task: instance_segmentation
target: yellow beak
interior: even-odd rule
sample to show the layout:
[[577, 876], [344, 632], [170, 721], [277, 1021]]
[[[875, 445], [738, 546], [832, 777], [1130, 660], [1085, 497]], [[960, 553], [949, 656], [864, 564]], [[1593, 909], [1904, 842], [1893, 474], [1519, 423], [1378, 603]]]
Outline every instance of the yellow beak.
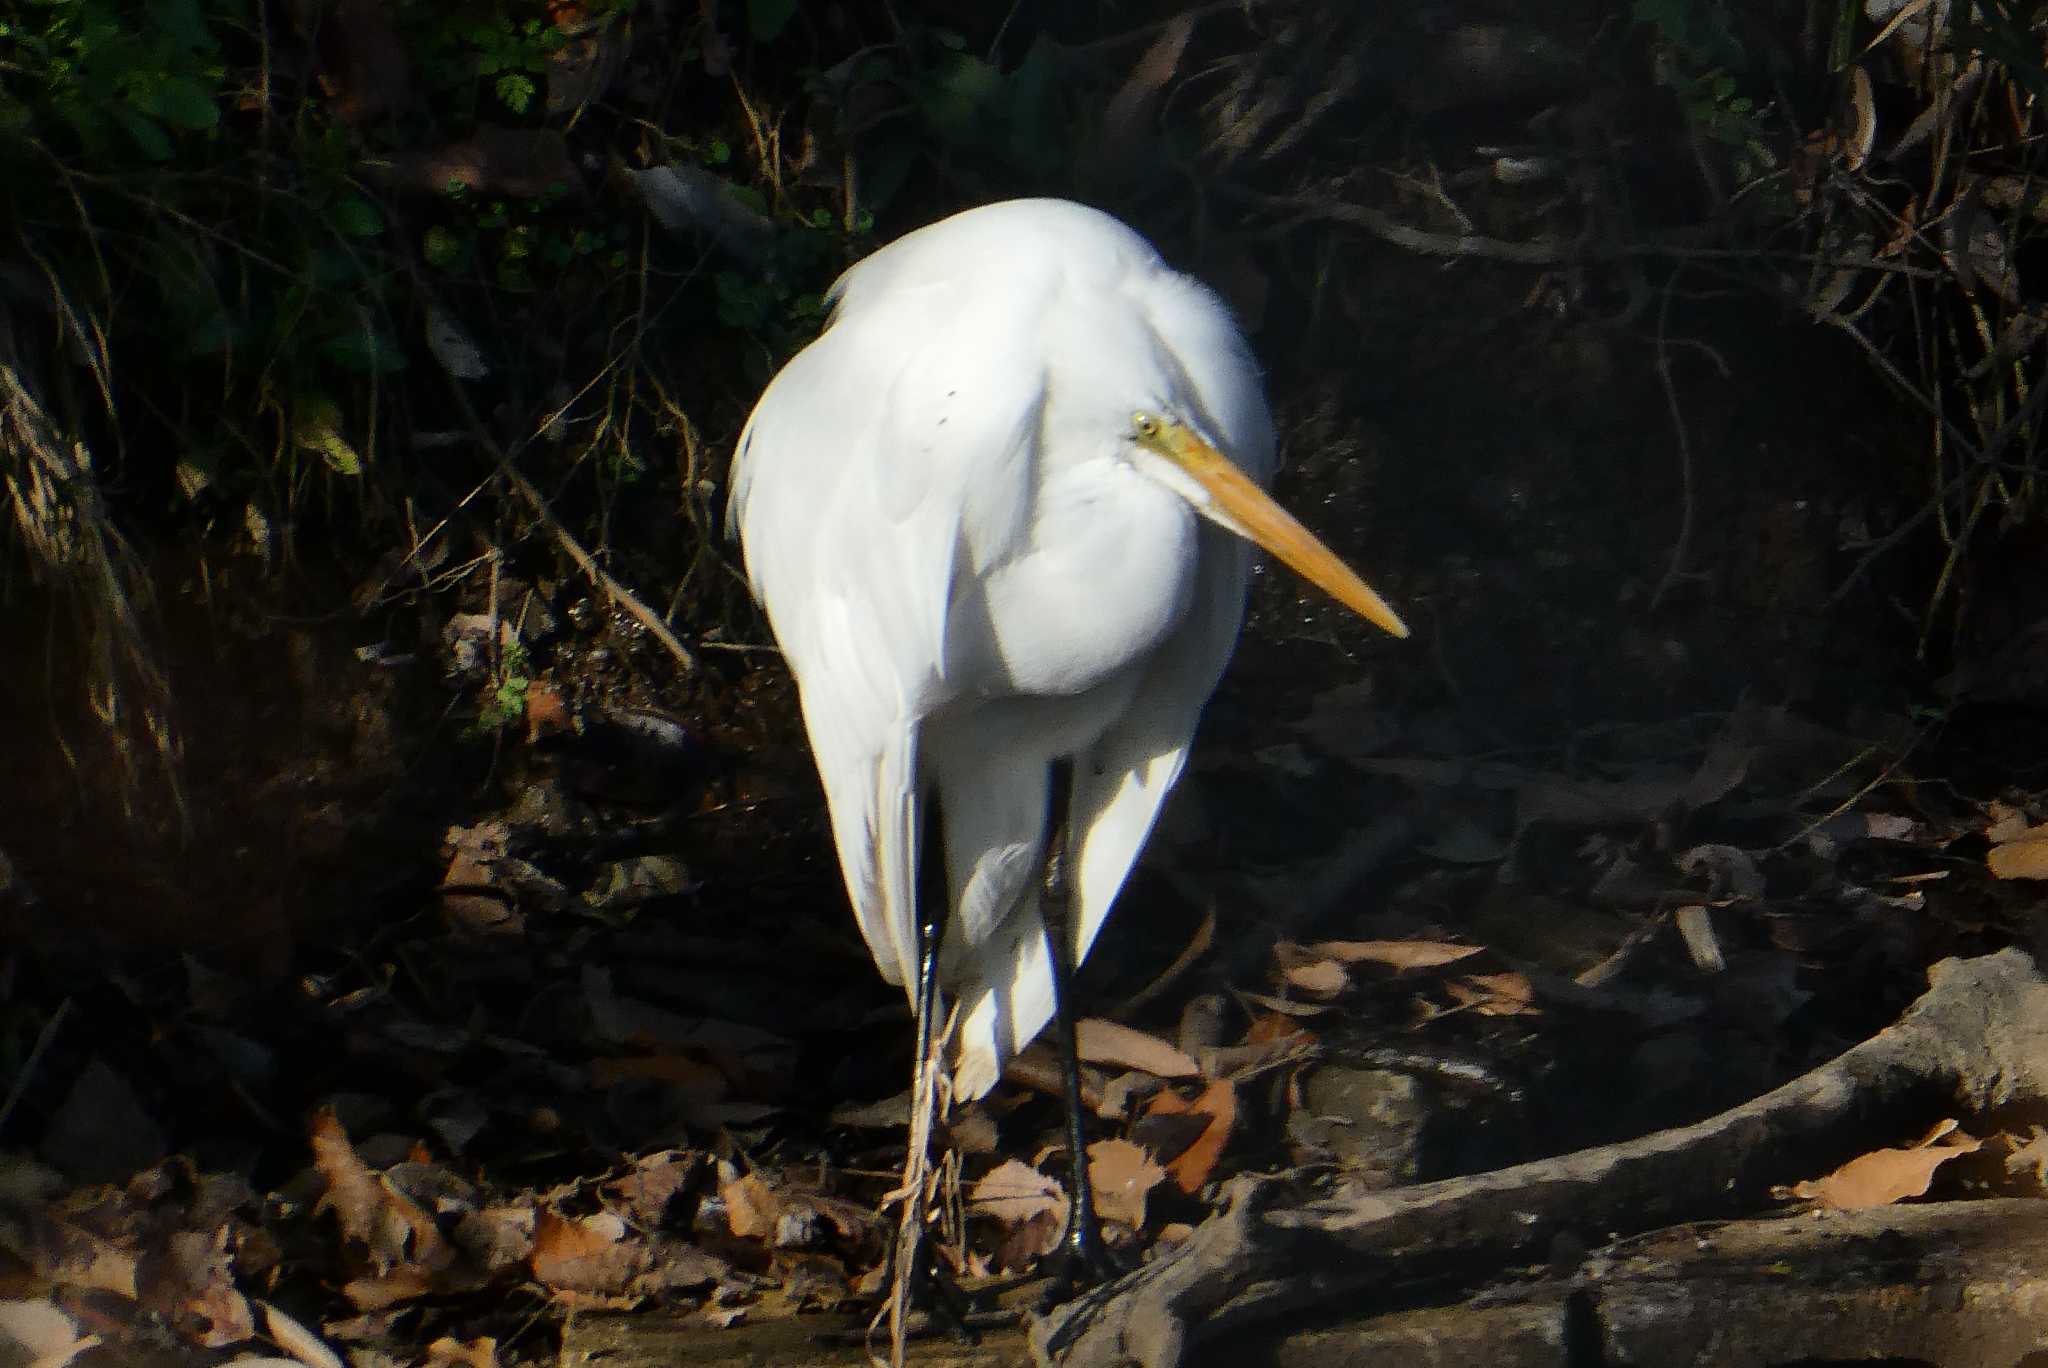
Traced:
[[1150, 435], [1141, 414], [1139, 439], [1178, 465], [1210, 495], [1225, 524], [1279, 559], [1289, 568], [1368, 621], [1399, 638], [1409, 637], [1409, 628], [1380, 595], [1330, 549], [1283, 508], [1224, 455], [1180, 425], [1153, 419]]

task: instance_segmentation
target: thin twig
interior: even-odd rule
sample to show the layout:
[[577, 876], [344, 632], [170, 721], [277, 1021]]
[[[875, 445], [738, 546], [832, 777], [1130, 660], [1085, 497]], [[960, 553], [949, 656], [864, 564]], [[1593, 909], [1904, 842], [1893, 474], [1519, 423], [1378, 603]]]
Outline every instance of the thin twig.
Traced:
[[[1666, 571], [1650, 598], [1650, 609], [1654, 613], [1667, 593], [1686, 575], [1685, 566], [1693, 536], [1695, 516], [1695, 485], [1694, 466], [1688, 430], [1681, 408], [1670, 364], [1671, 341], [1668, 336], [1668, 317], [1675, 284], [1682, 272], [1681, 267], [1666, 280], [1658, 310], [1655, 355], [1655, 368], [1660, 380], [1674, 432], [1681, 482], [1680, 526]], [[1720, 368], [1725, 379], [1728, 374], [1725, 363], [1713, 349], [1701, 343], [1701, 348]]]
[[609, 574], [553, 514], [540, 490], [511, 464], [509, 457], [487, 430], [458, 381], [450, 377], [450, 385], [461, 412], [477, 440], [494, 461], [500, 473], [525, 502], [561, 548], [605, 597], [643, 626], [668, 651], [684, 674], [692, 674], [698, 669], [696, 658], [661, 618]]
[[0, 1135], [5, 1133], [7, 1123], [26, 1089], [36, 1073], [38, 1064], [51, 1045], [72, 1004], [71, 997], [63, 999], [41, 1029], [28, 1057], [21, 1066], [4, 1100], [0, 1102]]

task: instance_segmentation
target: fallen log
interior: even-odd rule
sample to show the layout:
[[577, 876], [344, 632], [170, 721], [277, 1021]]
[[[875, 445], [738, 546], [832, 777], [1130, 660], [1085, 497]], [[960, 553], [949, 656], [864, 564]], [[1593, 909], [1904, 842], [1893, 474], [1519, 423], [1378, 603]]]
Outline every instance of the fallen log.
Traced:
[[1678, 1223], [1756, 1212], [1772, 1185], [1831, 1168], [1868, 1146], [1871, 1135], [1922, 1128], [1930, 1115], [1975, 1112], [2048, 1096], [2048, 986], [2025, 953], [2011, 950], [1975, 959], [1942, 961], [1930, 973], [1930, 987], [1894, 1026], [1762, 1097], [1691, 1126], [1479, 1175], [1375, 1192], [1349, 1192], [1290, 1208], [1273, 1205], [1274, 1185], [1240, 1177], [1229, 1187], [1226, 1207], [1168, 1256], [1036, 1320], [1029, 1335], [1035, 1361], [1073, 1368], [1178, 1368], [1191, 1344], [1304, 1308], [1360, 1314], [1389, 1309], [1425, 1289], [1481, 1283], [1508, 1266]]

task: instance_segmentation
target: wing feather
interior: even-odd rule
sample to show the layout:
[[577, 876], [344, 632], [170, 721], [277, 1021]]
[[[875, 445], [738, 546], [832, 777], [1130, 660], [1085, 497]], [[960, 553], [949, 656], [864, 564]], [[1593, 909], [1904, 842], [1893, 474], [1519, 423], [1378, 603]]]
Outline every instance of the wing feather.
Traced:
[[[985, 299], [968, 311], [952, 286], [940, 284], [858, 297], [843, 304], [825, 333], [789, 363], [765, 391], [741, 437], [732, 480], [728, 521], [742, 543], [749, 579], [799, 684], [805, 723], [826, 794], [844, 879], [863, 935], [885, 978], [910, 990], [915, 986], [917, 857], [924, 804], [919, 788], [921, 725], [953, 692], [946, 674], [946, 623], [962, 564], [1006, 555], [1006, 542], [1028, 535], [1031, 436], [1043, 394], [1040, 368], [1023, 363], [1025, 328], [991, 328]], [[989, 336], [1018, 338], [1016, 354], [990, 350]]]

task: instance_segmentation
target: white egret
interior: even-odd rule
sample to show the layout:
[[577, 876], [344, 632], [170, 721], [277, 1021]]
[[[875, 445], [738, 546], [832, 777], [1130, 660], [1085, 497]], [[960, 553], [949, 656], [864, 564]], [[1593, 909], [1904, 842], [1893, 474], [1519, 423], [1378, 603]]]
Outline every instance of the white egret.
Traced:
[[[729, 523], [741, 540], [749, 579], [796, 679], [849, 898], [878, 969], [920, 1009], [920, 1061], [926, 1059], [938, 993], [957, 1006], [951, 1077], [956, 1100], [985, 1094], [1010, 1058], [1059, 1014], [1071, 1113], [1077, 1112], [1066, 980], [1093, 943], [1172, 785], [1240, 630], [1252, 542], [1393, 635], [1408, 632], [1382, 598], [1262, 491], [1276, 464], [1274, 434], [1258, 368], [1225, 305], [1113, 216], [1070, 202], [1040, 198], [985, 205], [913, 232], [851, 267], [833, 288], [830, 325], [769, 383], [741, 436], [732, 474]], [[1072, 1115], [1072, 1250], [1095, 1240], [1077, 1113]]]

